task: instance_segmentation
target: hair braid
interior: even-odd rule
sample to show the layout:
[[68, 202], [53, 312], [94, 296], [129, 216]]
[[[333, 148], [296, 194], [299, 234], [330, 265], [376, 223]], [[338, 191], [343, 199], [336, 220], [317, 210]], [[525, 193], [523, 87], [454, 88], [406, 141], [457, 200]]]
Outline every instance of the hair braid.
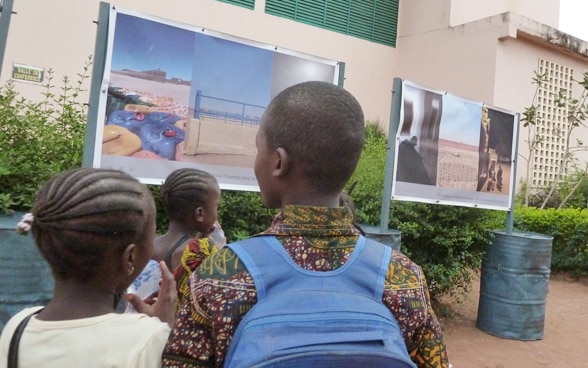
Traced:
[[154, 204], [150, 193], [145, 186], [129, 175], [116, 170], [81, 168], [58, 174], [49, 180], [38, 193], [33, 210], [34, 221], [31, 229], [39, 249], [52, 268], [54, 273], [62, 278], [77, 277], [85, 279], [96, 274], [99, 257], [109, 248], [115, 247], [122, 251], [126, 245], [143, 241], [149, 221], [154, 221]]
[[201, 170], [190, 168], [184, 168], [173, 171], [166, 179], [161, 189], [161, 198], [166, 212], [170, 220], [182, 222], [193, 212], [196, 207], [204, 205], [206, 200], [214, 191], [218, 190], [218, 181], [210, 174]]

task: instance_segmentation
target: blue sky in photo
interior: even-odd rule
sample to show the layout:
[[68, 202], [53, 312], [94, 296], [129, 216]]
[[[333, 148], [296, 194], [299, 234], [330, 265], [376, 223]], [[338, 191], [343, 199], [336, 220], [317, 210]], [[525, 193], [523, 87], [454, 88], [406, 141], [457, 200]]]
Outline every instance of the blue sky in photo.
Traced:
[[195, 33], [185, 29], [121, 13], [117, 13], [112, 56], [111, 70], [131, 69], [136, 71], [155, 70], [159, 69], [167, 72], [167, 78], [180, 78], [189, 81], [192, 77], [192, 66], [194, 51], [194, 43]]
[[[161, 70], [167, 72], [167, 78], [179, 78], [192, 81], [190, 101], [195, 101], [196, 90], [200, 90], [205, 95], [252, 105], [267, 106], [270, 102], [273, 64], [273, 52], [271, 51], [217, 37], [122, 13], [117, 14], [112, 54], [111, 70], [131, 69], [136, 71]], [[202, 108], [223, 110], [229, 112], [241, 113], [242, 105], [229, 103], [211, 99], [203, 99]], [[261, 115], [263, 109], [248, 106], [246, 114]]]
[[[267, 106], [270, 100], [273, 62], [273, 52], [256, 47], [202, 34], [196, 34], [195, 40], [192, 85], [192, 93], [195, 97], [195, 90], [201, 90], [202, 94], [215, 97], [254, 105]], [[210, 99], [202, 103], [211, 103]]]
[[482, 104], [463, 99], [450, 94], [443, 94], [442, 115], [440, 126], [440, 138], [478, 147], [480, 139], [481, 120], [482, 112]]

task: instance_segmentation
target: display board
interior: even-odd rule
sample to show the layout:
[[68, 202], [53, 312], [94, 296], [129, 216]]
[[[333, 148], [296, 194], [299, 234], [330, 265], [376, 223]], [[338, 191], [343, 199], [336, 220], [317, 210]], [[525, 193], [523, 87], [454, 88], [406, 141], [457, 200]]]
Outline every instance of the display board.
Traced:
[[213, 31], [194, 25], [182, 24], [134, 11], [111, 6], [109, 11], [103, 74], [99, 88], [100, 92], [97, 119], [89, 122], [95, 129], [91, 163], [95, 167], [120, 169], [149, 184], [161, 184], [168, 174], [177, 168], [192, 167], [207, 171], [216, 177], [222, 189], [243, 190], [259, 190], [253, 170], [256, 151], [255, 138], [263, 112], [272, 98], [285, 88], [304, 81], [316, 80], [339, 84], [343, 67], [340, 63]]
[[400, 119], [395, 139], [396, 149], [392, 195], [391, 199], [505, 210], [510, 210], [515, 182], [514, 170], [516, 162], [516, 141], [518, 125], [518, 114], [482, 103], [465, 99], [444, 91], [439, 91], [420, 86], [408, 81], [402, 81]]

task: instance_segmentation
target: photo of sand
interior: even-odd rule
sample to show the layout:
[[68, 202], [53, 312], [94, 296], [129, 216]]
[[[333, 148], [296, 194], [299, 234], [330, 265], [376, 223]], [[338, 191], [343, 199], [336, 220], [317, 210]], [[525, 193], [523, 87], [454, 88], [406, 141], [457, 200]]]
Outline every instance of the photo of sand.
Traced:
[[[437, 186], [442, 187], [446, 187], [477, 192], [479, 164], [479, 152], [477, 146], [466, 145], [451, 141], [440, 139], [439, 146]], [[496, 172], [495, 181], [493, 184], [492, 179], [484, 178], [481, 184], [481, 191], [490, 192], [497, 194], [508, 195], [510, 188], [510, 178], [511, 166], [509, 162], [504, 162], [496, 165]], [[490, 156], [491, 160], [497, 160], [497, 155], [491, 150]], [[502, 170], [499, 176], [498, 169]]]
[[[256, 151], [255, 146], [255, 136], [257, 132], [257, 126], [249, 123], [242, 123], [226, 119], [202, 116], [198, 119], [192, 118], [194, 109], [189, 106], [190, 86], [185, 84], [173, 83], [147, 79], [113, 71], [110, 80], [110, 86], [126, 96], [138, 96], [138, 100], [146, 104], [126, 104], [121, 110], [140, 113], [146, 116], [151, 113], [165, 113], [176, 118], [171, 120], [175, 126], [184, 132], [184, 140], [176, 144], [173, 160], [214, 165], [224, 165], [242, 167], [252, 167]], [[153, 159], [164, 159], [153, 152], [139, 149], [129, 156]]]

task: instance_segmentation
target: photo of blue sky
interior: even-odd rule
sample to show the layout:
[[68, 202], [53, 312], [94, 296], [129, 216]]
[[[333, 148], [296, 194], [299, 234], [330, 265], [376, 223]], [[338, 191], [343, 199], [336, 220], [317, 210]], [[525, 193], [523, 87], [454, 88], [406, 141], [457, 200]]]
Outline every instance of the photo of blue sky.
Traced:
[[[229, 37], [216, 36], [205, 30], [184, 28], [119, 12], [117, 15], [113, 40], [111, 71], [130, 70], [140, 72], [151, 70], [160, 70], [166, 72], [166, 79], [178, 78], [185, 81], [190, 81], [189, 107], [210, 116], [235, 118], [237, 115], [246, 117], [249, 121], [257, 123], [273, 96], [290, 85], [309, 80], [319, 80], [332, 82], [336, 80], [335, 62], [322, 62], [278, 52], [266, 47], [260, 47], [246, 40], [242, 42], [233, 40]], [[196, 108], [197, 90], [200, 95], [198, 108]]]
[[[195, 97], [196, 90], [201, 90], [203, 95], [210, 96], [252, 105], [267, 106], [270, 100], [272, 76], [273, 52], [256, 47], [202, 34], [196, 34], [195, 38], [191, 100]], [[207, 104], [206, 108], [215, 108], [212, 100], [208, 99], [202, 102]]]
[[115, 33], [113, 43], [111, 70], [131, 69], [135, 71], [160, 70], [167, 72], [167, 78], [179, 78], [186, 80], [192, 80], [192, 66], [194, 54], [194, 41], [195, 33], [189, 30], [125, 14], [119, 12], [116, 18]]
[[439, 138], [478, 147], [480, 140], [480, 136], [482, 109], [482, 104], [469, 101], [450, 94], [443, 94], [442, 113], [440, 127]]

